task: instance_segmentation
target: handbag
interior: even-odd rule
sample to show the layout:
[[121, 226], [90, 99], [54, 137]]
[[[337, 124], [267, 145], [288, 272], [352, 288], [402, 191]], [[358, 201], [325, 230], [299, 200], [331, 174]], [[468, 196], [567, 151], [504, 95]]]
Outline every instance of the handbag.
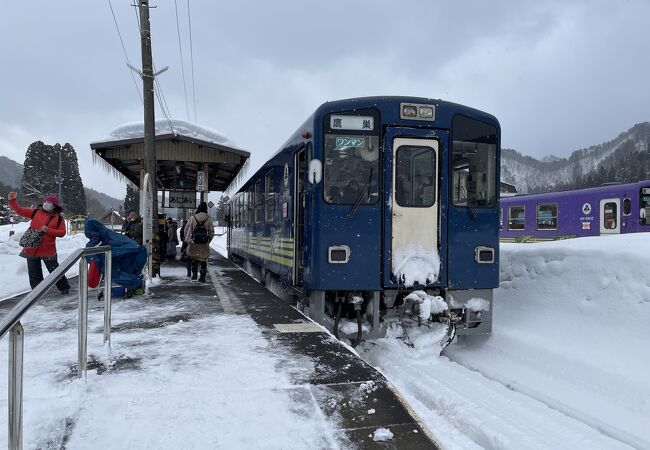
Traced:
[[174, 256], [174, 258], [177, 254], [177, 251], [176, 246], [173, 242], [169, 242], [167, 248], [167, 256]]
[[[44, 236], [43, 231], [35, 229], [30, 227], [24, 233], [19, 242], [19, 245], [25, 248], [37, 248], [40, 244]], [[54, 216], [51, 216], [45, 225], [48, 226]], [[32, 217], [36, 214], [33, 214], [32, 216]]]
[[40, 244], [42, 240], [44, 235], [43, 231], [34, 229], [29, 227], [24, 233], [19, 242], [19, 245], [25, 248], [37, 248]]

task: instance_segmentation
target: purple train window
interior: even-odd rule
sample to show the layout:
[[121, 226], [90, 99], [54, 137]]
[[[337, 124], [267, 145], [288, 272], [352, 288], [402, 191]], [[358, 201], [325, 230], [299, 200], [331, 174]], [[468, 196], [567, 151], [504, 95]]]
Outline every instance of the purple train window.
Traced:
[[541, 204], [537, 205], [537, 230], [557, 230], [558, 210], [558, 205], [554, 203], [552, 204]]
[[631, 200], [630, 198], [625, 198], [623, 202], [623, 214], [626, 215], [626, 216], [631, 214], [632, 207]]
[[513, 206], [508, 208], [508, 230], [525, 230], [525, 206]]
[[604, 220], [604, 229], [617, 229], [617, 204], [614, 202], [607, 202], [604, 206], [604, 214], [603, 218]]

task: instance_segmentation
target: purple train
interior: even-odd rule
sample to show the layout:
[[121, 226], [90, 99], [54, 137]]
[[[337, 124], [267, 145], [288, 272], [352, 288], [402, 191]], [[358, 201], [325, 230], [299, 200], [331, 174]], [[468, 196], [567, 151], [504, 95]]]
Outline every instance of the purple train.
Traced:
[[556, 240], [578, 237], [650, 231], [650, 180], [636, 183], [603, 185], [599, 187], [558, 192], [502, 197], [500, 203], [500, 241], [505, 242], [532, 242]]

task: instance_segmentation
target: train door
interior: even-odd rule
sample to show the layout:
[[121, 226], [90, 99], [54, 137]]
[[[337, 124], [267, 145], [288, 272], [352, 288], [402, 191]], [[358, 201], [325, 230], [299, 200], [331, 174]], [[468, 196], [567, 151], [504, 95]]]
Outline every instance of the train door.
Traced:
[[305, 183], [306, 169], [305, 148], [296, 153], [295, 157], [294, 186], [294, 203], [293, 207], [294, 215], [293, 219], [294, 227], [294, 264], [293, 281], [295, 286], [303, 286], [304, 258], [304, 231], [305, 209]]
[[412, 285], [415, 280], [421, 284], [429, 284], [436, 281], [440, 267], [438, 251], [439, 221], [438, 165], [439, 153], [439, 140], [433, 139], [395, 137], [392, 142], [392, 186], [390, 198], [391, 213], [390, 218], [390, 270], [391, 280], [399, 285], [404, 284]]
[[600, 234], [620, 234], [620, 199], [616, 198], [609, 199], [600, 199]]

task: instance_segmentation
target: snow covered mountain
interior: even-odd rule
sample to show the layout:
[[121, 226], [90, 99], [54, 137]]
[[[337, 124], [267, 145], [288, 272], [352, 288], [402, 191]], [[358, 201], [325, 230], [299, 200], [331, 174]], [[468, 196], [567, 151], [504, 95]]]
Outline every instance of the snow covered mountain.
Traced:
[[548, 156], [538, 160], [529, 156], [525, 156], [515, 150], [503, 148], [501, 166], [501, 180], [515, 185], [520, 193], [541, 192], [549, 190], [591, 186], [613, 181], [626, 182], [637, 181], [650, 178], [650, 122], [645, 122], [634, 126], [608, 142], [575, 151], [567, 158]]

